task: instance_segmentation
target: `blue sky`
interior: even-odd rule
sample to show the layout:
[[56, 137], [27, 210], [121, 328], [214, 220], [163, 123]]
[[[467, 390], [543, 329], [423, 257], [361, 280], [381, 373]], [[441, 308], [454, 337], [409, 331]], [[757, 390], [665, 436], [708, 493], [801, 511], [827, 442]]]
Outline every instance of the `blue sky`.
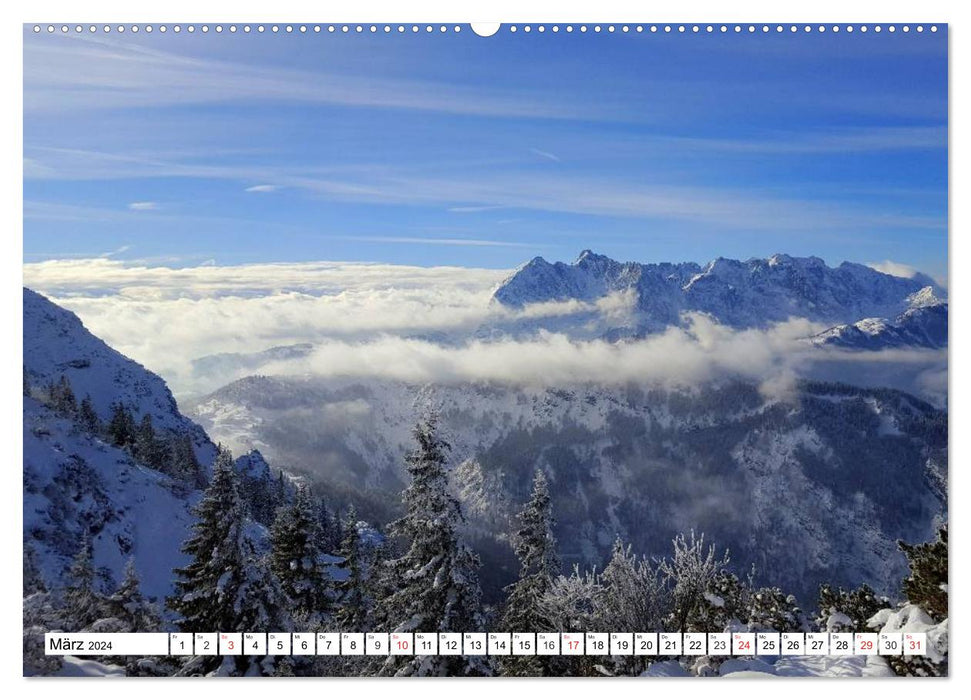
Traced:
[[718, 256], [745, 258], [781, 252], [863, 262], [896, 261], [943, 278], [947, 267], [947, 32], [730, 34], [508, 33], [480, 39], [467, 29], [459, 34], [184, 34], [36, 35], [24, 29], [24, 262], [98, 256], [172, 266], [279, 261], [350, 260], [511, 268], [535, 255], [570, 261], [585, 247], [625, 260], [708, 260]]

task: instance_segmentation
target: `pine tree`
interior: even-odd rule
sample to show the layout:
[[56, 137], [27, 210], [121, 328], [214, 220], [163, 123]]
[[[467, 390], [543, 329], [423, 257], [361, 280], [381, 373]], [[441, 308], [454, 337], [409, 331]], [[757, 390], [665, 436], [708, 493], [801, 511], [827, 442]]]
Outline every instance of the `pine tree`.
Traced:
[[82, 631], [100, 618], [103, 611], [103, 599], [95, 587], [95, 574], [90, 540], [85, 538], [80, 549], [73, 562], [68, 574], [68, 585], [65, 592], [65, 621], [70, 631], [75, 632]]
[[336, 584], [339, 607], [335, 617], [341, 631], [361, 632], [368, 630], [370, 618], [368, 600], [364, 556], [360, 534], [357, 525], [357, 511], [351, 506], [348, 511], [344, 530], [344, 536], [338, 553], [342, 560], [338, 567], [346, 573], [345, 578]]
[[190, 488], [202, 488], [206, 486], [202, 469], [195, 455], [191, 438], [188, 434], [183, 433], [172, 438], [170, 445], [171, 460], [170, 475], [177, 481]]
[[82, 429], [89, 433], [98, 434], [101, 430], [101, 422], [99, 417], [93, 406], [93, 403], [90, 395], [86, 395], [82, 400], [79, 407], [77, 420]]
[[237, 613], [235, 630], [239, 631], [291, 629], [293, 620], [286, 610], [287, 602], [286, 597], [266, 562], [257, 552], [254, 543], [244, 538], [242, 545], [244, 563], [235, 597], [234, 606]]
[[902, 590], [908, 601], [916, 605], [938, 622], [948, 618], [948, 532], [946, 525], [938, 530], [938, 539], [934, 542], [911, 545], [899, 540], [898, 545], [907, 558], [910, 571], [909, 576], [903, 581]]
[[184, 632], [223, 631], [235, 631], [237, 627], [236, 597], [246, 562], [243, 544], [244, 519], [230, 452], [222, 450], [217, 457], [211, 483], [194, 511], [198, 521], [193, 525], [193, 532], [181, 550], [192, 558], [189, 564], [176, 570], [175, 595], [168, 599], [168, 606], [180, 616], [177, 625]]
[[140, 583], [133, 559], [129, 559], [126, 565], [124, 578], [118, 589], [105, 600], [106, 614], [118, 620], [123, 628], [118, 631], [131, 632], [155, 632], [161, 630], [161, 620], [156, 606], [143, 596], [140, 589]]
[[153, 425], [151, 414], [145, 412], [135, 432], [134, 445], [134, 455], [141, 463], [154, 469], [161, 470], [169, 465], [170, 457], [166, 444], [157, 438]]
[[[520, 572], [518, 580], [506, 588], [508, 596], [500, 623], [501, 629], [532, 632], [553, 631], [554, 624], [542, 614], [542, 601], [552, 587], [554, 581], [560, 574], [560, 563], [556, 550], [556, 541], [553, 533], [554, 521], [547, 480], [543, 472], [538, 469], [534, 476], [530, 499], [518, 515], [520, 527], [514, 536], [514, 550], [520, 561]], [[502, 661], [502, 675], [521, 675], [525, 676], [548, 675], [550, 668], [549, 660], [545, 657], [511, 657]]]
[[[402, 494], [405, 515], [390, 525], [392, 533], [408, 542], [408, 549], [400, 558], [389, 562], [389, 573], [395, 585], [391, 593], [379, 605], [391, 630], [435, 632], [450, 631], [476, 631], [482, 627], [478, 574], [479, 558], [461, 542], [459, 531], [463, 518], [459, 502], [449, 491], [446, 464], [449, 445], [437, 435], [435, 419], [429, 418], [418, 424], [413, 432], [418, 446], [406, 459], [411, 482]], [[476, 657], [416, 657], [415, 659], [391, 657], [385, 671], [406, 675], [472, 675], [486, 672], [486, 668]]]
[[816, 618], [816, 625], [821, 631], [840, 632], [870, 632], [867, 623], [870, 618], [882, 609], [890, 606], [887, 597], [878, 596], [868, 584], [862, 584], [858, 589], [847, 591], [840, 587], [835, 589], [824, 583], [820, 588]]
[[306, 485], [302, 484], [298, 487], [292, 504], [279, 509], [271, 529], [271, 542], [270, 567], [291, 604], [294, 615], [305, 621], [329, 614], [330, 602], [327, 592], [329, 585], [325, 571], [321, 565], [318, 543], [317, 521], [309, 489]]
[[520, 561], [520, 576], [516, 582], [507, 587], [508, 597], [501, 625], [504, 629], [530, 632], [549, 631], [549, 622], [539, 617], [538, 602], [550, 588], [554, 579], [560, 575], [560, 564], [556, 551], [556, 543], [553, 533], [554, 522], [547, 481], [542, 471], [536, 470], [530, 499], [518, 517], [521, 526], [514, 536], [514, 549]]
[[794, 596], [785, 594], [778, 587], [763, 587], [753, 592], [749, 599], [748, 625], [750, 630], [759, 631], [770, 630], [780, 632], [795, 632], [804, 630], [806, 626], [802, 612], [798, 606]]
[[[176, 570], [175, 595], [168, 599], [168, 606], [180, 616], [176, 623], [181, 631], [190, 632], [209, 630], [240, 631], [287, 629], [290, 624], [277, 583], [252, 543], [244, 534], [245, 519], [243, 506], [239, 496], [232, 456], [227, 450], [221, 450], [214, 465], [213, 479], [195, 510], [198, 519], [193, 528], [193, 533], [181, 549], [192, 558], [187, 566]], [[251, 666], [264, 671], [263, 664], [251, 657], [237, 657], [233, 665], [237, 673], [245, 673]], [[202, 670], [208, 669], [209, 663], [204, 661]]]
[[131, 446], [135, 443], [136, 433], [134, 419], [130, 411], [121, 403], [117, 403], [112, 405], [112, 414], [107, 427], [108, 436], [114, 446], [125, 447]]
[[35, 593], [44, 593], [48, 591], [43, 576], [37, 563], [37, 558], [35, 549], [29, 542], [25, 542], [23, 549], [23, 597], [27, 597]]
[[318, 502], [317, 513], [319, 545], [319, 549], [324, 552], [332, 552], [340, 548], [343, 541], [343, 537], [339, 531], [335, 531], [334, 522], [334, 518], [330, 512], [325, 499], [321, 498]]

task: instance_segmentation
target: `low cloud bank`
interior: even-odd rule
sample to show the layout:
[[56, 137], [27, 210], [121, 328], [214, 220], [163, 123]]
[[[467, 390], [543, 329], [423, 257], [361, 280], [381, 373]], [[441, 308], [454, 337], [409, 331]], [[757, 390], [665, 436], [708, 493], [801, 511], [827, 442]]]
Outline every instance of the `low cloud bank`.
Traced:
[[[89, 329], [117, 349], [165, 377], [177, 395], [205, 393], [248, 374], [375, 378], [411, 382], [495, 382], [509, 384], [559, 385], [587, 382], [606, 384], [636, 382], [690, 385], [730, 375], [758, 382], [767, 398], [785, 398], [798, 377], [816, 377], [859, 384], [902, 388], [941, 403], [947, 392], [947, 351], [905, 350], [863, 353], [811, 346], [804, 340], [824, 327], [798, 318], [763, 329], [734, 330], [698, 313], [686, 314], [683, 325], [642, 339], [611, 343], [598, 339], [604, 328], [625, 326], [632, 321], [633, 298], [619, 293], [592, 304], [574, 301], [537, 304], [516, 311], [491, 302], [491, 293], [509, 271], [340, 263], [272, 264], [183, 268], [150, 267], [101, 258], [93, 260], [55, 261], [24, 266], [24, 283], [78, 314]], [[278, 355], [264, 352], [254, 364], [253, 355], [268, 348], [310, 343], [312, 350]], [[195, 367], [192, 360], [205, 357], [211, 360]], [[545, 330], [529, 332], [540, 319]], [[493, 330], [517, 330], [515, 337]]]

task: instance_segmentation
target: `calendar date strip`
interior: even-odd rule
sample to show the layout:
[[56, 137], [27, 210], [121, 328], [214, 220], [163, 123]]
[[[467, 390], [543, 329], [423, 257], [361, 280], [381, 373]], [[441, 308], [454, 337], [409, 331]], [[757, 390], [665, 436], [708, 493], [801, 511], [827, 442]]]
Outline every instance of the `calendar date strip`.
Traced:
[[926, 655], [926, 633], [781, 633], [767, 632], [745, 633], [502, 633], [381, 633], [377, 632], [285, 633], [242, 632], [184, 633], [68, 633], [50, 632], [45, 634], [45, 654], [53, 655], [92, 656], [297, 656], [626, 656], [670, 657], [693, 656], [847, 656], [852, 655], [919, 656]]

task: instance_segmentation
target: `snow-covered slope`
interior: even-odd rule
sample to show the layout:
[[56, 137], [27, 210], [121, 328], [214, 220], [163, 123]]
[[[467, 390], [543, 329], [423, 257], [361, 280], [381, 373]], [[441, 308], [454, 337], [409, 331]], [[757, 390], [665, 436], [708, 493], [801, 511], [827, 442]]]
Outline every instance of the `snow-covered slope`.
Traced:
[[452, 450], [458, 488], [484, 561], [483, 582], [493, 591], [513, 578], [516, 566], [504, 537], [511, 530], [510, 517], [526, 498], [534, 469], [545, 469], [550, 481], [564, 561], [602, 565], [617, 534], [646, 554], [667, 555], [672, 535], [695, 528], [729, 548], [740, 571], [754, 563], [770, 582], [811, 597], [820, 581], [849, 586], [866, 581], [889, 592], [906, 570], [895, 540], [921, 541], [931, 536], [946, 493], [946, 414], [906, 394], [889, 390], [864, 390], [832, 384], [806, 384], [786, 401], [766, 401], [754, 386], [738, 382], [674, 391], [633, 386], [617, 388], [578, 386], [547, 389], [476, 384], [416, 386], [393, 382], [253, 377], [229, 385], [187, 408], [213, 435], [239, 449], [255, 445], [273, 462], [310, 476], [332, 495], [354, 501], [365, 515], [380, 521], [394, 516], [404, 475], [404, 454], [412, 448], [411, 427], [424, 409], [437, 409]]
[[173, 567], [185, 563], [180, 548], [192, 521], [191, 504], [200, 497], [193, 484], [179, 483], [164, 474], [136, 462], [128, 451], [114, 446], [65, 415], [56, 412], [43, 403], [47, 384], [66, 376], [79, 402], [87, 395], [103, 423], [110, 418], [113, 405], [123, 403], [137, 420], [149, 413], [157, 435], [189, 435], [203, 472], [210, 468], [217, 450], [201, 427], [181, 414], [164, 380], [113, 349], [85, 329], [78, 317], [30, 290], [23, 289], [23, 362], [31, 396], [23, 397], [23, 476], [24, 540], [35, 550], [48, 586], [61, 587], [67, 568], [86, 537], [92, 541], [94, 561], [105, 589], [120, 581], [127, 558], [134, 557], [145, 594], [160, 597], [170, 593]]
[[812, 343], [822, 346], [828, 345], [858, 350], [877, 350], [890, 348], [915, 347], [940, 349], [948, 346], [948, 303], [936, 295], [931, 287], [925, 287], [908, 298], [909, 304], [908, 308], [892, 320], [884, 318], [866, 318], [851, 324], [840, 324], [813, 337]]
[[793, 317], [828, 323], [852, 323], [862, 318], [895, 316], [908, 309], [908, 297], [929, 285], [936, 291], [933, 281], [921, 274], [913, 278], [894, 277], [863, 265], [846, 262], [832, 269], [817, 257], [800, 258], [779, 254], [766, 259], [734, 260], [719, 258], [703, 266], [695, 263], [621, 263], [587, 250], [572, 264], [550, 263], [538, 256], [520, 268], [495, 290], [495, 301], [517, 309], [531, 303], [576, 300], [590, 303], [616, 292], [633, 292], [638, 316], [632, 328], [612, 330], [611, 337], [655, 331], [679, 322], [684, 311], [698, 311], [710, 314], [720, 322], [736, 328], [761, 327]]
[[173, 396], [162, 378], [118, 352], [87, 330], [77, 316], [30, 289], [23, 288], [23, 362], [30, 385], [40, 387], [59, 380], [62, 375], [68, 379], [78, 401], [89, 395], [95, 410], [104, 422], [110, 418], [113, 404], [122, 403], [131, 410], [137, 420], [147, 413], [151, 415], [155, 429], [191, 435], [200, 464], [210, 465], [215, 456], [215, 448], [200, 427], [181, 414]]
[[134, 556], [144, 593], [161, 598], [171, 592], [172, 568], [185, 563], [180, 547], [194, 521], [189, 509], [199, 494], [187, 493], [167, 476], [135, 463], [127, 453], [79, 430], [71, 421], [56, 415], [35, 399], [23, 397], [23, 436], [24, 446], [23, 485], [24, 539], [37, 551], [37, 558], [49, 587], [63, 584], [66, 571], [86, 536], [92, 541], [95, 564], [107, 589], [120, 582], [127, 559]]

